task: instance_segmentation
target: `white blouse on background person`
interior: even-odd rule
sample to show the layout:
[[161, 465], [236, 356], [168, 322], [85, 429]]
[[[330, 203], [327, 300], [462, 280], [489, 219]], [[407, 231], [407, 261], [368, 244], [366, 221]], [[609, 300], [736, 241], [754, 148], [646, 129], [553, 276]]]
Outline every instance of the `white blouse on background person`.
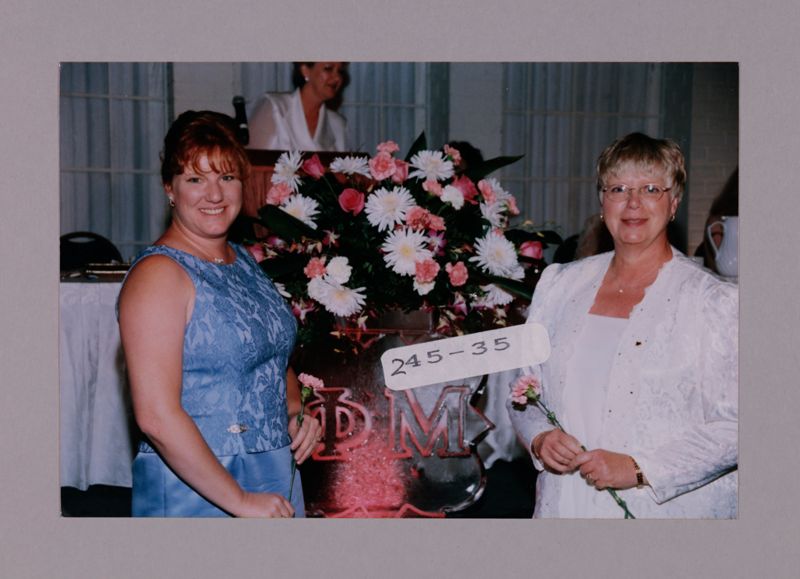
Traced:
[[322, 104], [315, 133], [311, 135], [307, 125], [300, 96], [300, 88], [291, 93], [266, 93], [255, 107], [248, 122], [250, 137], [248, 148], [259, 149], [313, 151], [347, 151], [346, 132], [346, 118]]

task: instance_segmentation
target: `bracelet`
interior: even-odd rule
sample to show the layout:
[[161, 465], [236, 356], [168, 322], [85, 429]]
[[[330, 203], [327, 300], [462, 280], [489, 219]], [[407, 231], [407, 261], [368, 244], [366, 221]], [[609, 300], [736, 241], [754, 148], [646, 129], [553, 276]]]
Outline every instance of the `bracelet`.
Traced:
[[643, 474], [640, 467], [634, 458], [631, 456], [631, 460], [635, 469], [636, 479], [636, 487], [641, 489], [644, 485], [644, 479]]
[[530, 446], [532, 453], [536, 459], [540, 461], [542, 460], [538, 452], [536, 451], [535, 446], [535, 442], [536, 438], [540, 435], [538, 435], [534, 437], [534, 438], [531, 442]]

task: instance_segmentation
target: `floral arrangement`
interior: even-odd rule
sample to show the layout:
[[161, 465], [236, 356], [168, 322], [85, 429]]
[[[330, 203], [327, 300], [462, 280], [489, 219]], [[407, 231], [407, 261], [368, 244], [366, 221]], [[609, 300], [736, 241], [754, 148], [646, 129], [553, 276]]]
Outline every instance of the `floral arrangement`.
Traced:
[[301, 347], [324, 337], [337, 339], [367, 331], [385, 310], [430, 310], [434, 315], [435, 331], [444, 336], [504, 326], [509, 305], [517, 297], [529, 300], [533, 285], [525, 280], [527, 267], [541, 262], [543, 248], [549, 243], [560, 243], [560, 237], [552, 232], [508, 228], [510, 219], [519, 214], [515, 197], [487, 174], [521, 157], [500, 157], [467, 167], [457, 149], [446, 145], [440, 150], [429, 150], [422, 133], [404, 159], [397, 158], [398, 147], [392, 140], [379, 144], [375, 156], [340, 156], [325, 167], [317, 154], [303, 156], [298, 152], [284, 152], [276, 163], [265, 203], [257, 223], [269, 233], [250, 249], [291, 306], [300, 325], [298, 342]]
[[[529, 374], [525, 374], [516, 379], [512, 386], [510, 397], [513, 406], [519, 409], [524, 407], [531, 403], [537, 406], [546, 416], [548, 420], [552, 425], [565, 433], [564, 429], [553, 412], [544, 403], [541, 398], [541, 384], [538, 378]], [[607, 491], [623, 511], [625, 519], [635, 519], [635, 517], [629, 510], [626, 503], [613, 489], [607, 488]], [[587, 450], [585, 446], [581, 445], [581, 449], [585, 451]]]

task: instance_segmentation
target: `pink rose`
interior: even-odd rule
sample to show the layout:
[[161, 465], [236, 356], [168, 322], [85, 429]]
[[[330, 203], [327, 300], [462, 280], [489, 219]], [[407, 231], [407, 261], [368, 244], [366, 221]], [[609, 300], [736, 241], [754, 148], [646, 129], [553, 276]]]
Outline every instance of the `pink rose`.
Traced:
[[285, 183], [280, 183], [271, 187], [268, 192], [267, 195], [266, 203], [272, 205], [279, 205], [290, 196], [293, 194], [292, 189]]
[[376, 181], [381, 181], [390, 177], [395, 173], [397, 168], [394, 160], [390, 153], [381, 152], [369, 160], [370, 173]]
[[395, 172], [392, 176], [392, 181], [397, 184], [401, 184], [408, 178], [409, 166], [410, 165], [406, 162], [395, 158], [395, 164], [396, 168]]
[[251, 254], [257, 262], [264, 260], [266, 256], [263, 245], [259, 243], [247, 246], [247, 249]]
[[310, 158], [303, 163], [302, 168], [307, 174], [316, 180], [320, 179], [324, 174], [326, 170], [324, 166], [316, 153]]
[[541, 242], [537, 241], [526, 241], [520, 246], [519, 253], [520, 255], [528, 257], [535, 259], [542, 259], [543, 255], [543, 247]]
[[468, 178], [462, 175], [455, 179], [454, 179], [451, 185], [457, 188], [462, 194], [466, 202], [473, 204], [477, 204], [476, 198], [479, 192], [474, 183]]
[[356, 189], [348, 188], [343, 190], [338, 199], [339, 204], [343, 211], [352, 213], [354, 216], [359, 214], [363, 210], [365, 203], [365, 195]]
[[459, 151], [455, 148], [445, 144], [443, 148], [445, 154], [451, 158], [454, 165], [459, 165], [462, 159]]
[[306, 276], [310, 279], [323, 276], [326, 273], [325, 262], [324, 258], [315, 257], [310, 260], [303, 270]]
[[441, 185], [435, 180], [426, 180], [422, 185], [423, 190], [431, 194], [436, 196], [441, 197], [443, 189]]
[[485, 201], [490, 204], [496, 201], [497, 196], [491, 184], [486, 180], [483, 179], [478, 182], [478, 188], [483, 196]]
[[451, 285], [457, 287], [464, 285], [468, 278], [468, 271], [463, 262], [456, 262], [455, 264], [447, 263], [445, 267], [446, 271], [448, 274]]
[[397, 143], [391, 140], [389, 140], [384, 142], [377, 145], [377, 151], [380, 153], [386, 153], [390, 155], [399, 150], [399, 147]]
[[415, 262], [415, 280], [419, 283], [430, 283], [434, 281], [440, 269], [439, 263], [432, 259], [424, 259], [426, 260]]

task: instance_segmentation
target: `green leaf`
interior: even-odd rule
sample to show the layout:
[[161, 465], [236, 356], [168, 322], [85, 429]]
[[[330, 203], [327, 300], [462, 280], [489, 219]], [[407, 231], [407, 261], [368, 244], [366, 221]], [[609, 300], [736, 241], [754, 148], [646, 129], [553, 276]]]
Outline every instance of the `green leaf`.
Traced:
[[304, 237], [318, 240], [323, 238], [323, 233], [313, 229], [303, 222], [274, 205], [265, 205], [258, 211], [261, 218], [261, 223], [270, 230], [270, 232], [287, 241], [296, 241]]
[[476, 183], [484, 177], [497, 170], [503, 167], [511, 164], [523, 158], [525, 155], [520, 155], [516, 156], [502, 156], [487, 160], [482, 163], [469, 167], [465, 173], [466, 176]]
[[414, 155], [420, 151], [427, 149], [427, 143], [424, 131], [420, 133], [420, 134], [414, 142], [408, 152], [404, 160], [408, 163]]

